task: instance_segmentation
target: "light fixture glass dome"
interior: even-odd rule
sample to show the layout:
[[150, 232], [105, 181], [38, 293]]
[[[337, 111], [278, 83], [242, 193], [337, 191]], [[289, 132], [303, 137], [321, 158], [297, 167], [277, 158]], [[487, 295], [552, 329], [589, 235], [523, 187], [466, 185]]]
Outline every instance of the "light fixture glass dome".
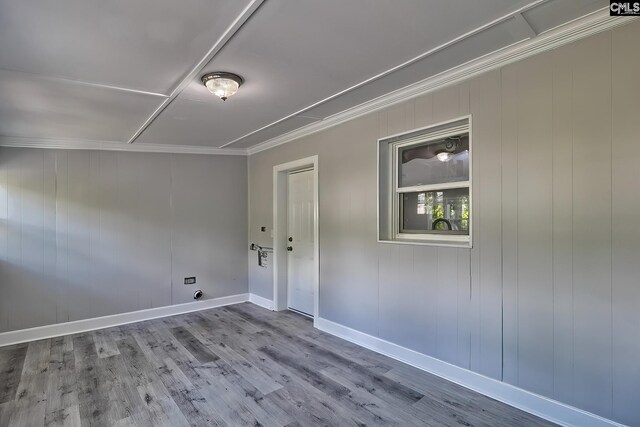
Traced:
[[453, 154], [449, 152], [440, 152], [436, 154], [437, 159], [442, 162], [446, 162], [452, 159], [453, 158]]
[[221, 98], [223, 101], [235, 94], [243, 82], [243, 78], [235, 74], [224, 72], [212, 72], [214, 73], [209, 73], [202, 76], [202, 81], [209, 91], [213, 94]]

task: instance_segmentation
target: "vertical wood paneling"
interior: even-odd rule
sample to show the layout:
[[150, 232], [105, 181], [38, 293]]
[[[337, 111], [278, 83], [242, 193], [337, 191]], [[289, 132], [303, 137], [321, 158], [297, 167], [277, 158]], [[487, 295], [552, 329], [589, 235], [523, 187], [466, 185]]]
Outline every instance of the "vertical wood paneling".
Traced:
[[518, 191], [518, 131], [517, 127], [518, 119], [518, 77], [517, 64], [503, 68], [501, 72], [502, 118], [501, 128], [502, 134], [502, 177], [501, 181], [502, 195], [501, 213], [502, 219], [502, 274], [503, 296], [502, 316], [503, 330], [503, 381], [514, 385], [518, 384], [518, 349], [519, 345], [518, 322], [518, 214], [518, 201], [520, 197]]
[[[0, 332], [75, 320], [171, 304], [171, 182], [170, 155], [72, 150], [68, 151], [1, 148], [0, 157]], [[181, 185], [205, 201], [196, 207], [201, 223], [185, 221], [173, 225], [175, 233], [191, 236], [198, 233], [203, 234], [208, 245], [191, 268], [207, 273], [198, 277], [198, 288], [204, 289], [206, 298], [247, 292], [246, 261], [246, 159], [241, 157], [211, 156], [177, 156], [183, 158], [182, 168], [189, 171], [197, 157], [201, 178]], [[183, 291], [191, 296], [194, 287], [182, 287]], [[238, 183], [237, 187], [227, 185], [228, 180]], [[183, 229], [192, 230], [193, 234], [183, 233]], [[186, 202], [185, 209], [193, 208]]]
[[[9, 273], [8, 252], [8, 228], [9, 224], [8, 219], [8, 163], [7, 158], [8, 154], [7, 149], [0, 147], [0, 277], [8, 277]], [[10, 304], [9, 300], [8, 285], [6, 283], [0, 287], [0, 311], [4, 313], [8, 313]], [[8, 319], [4, 316], [0, 316], [0, 330], [4, 330], [8, 329]]]
[[[206, 297], [217, 297], [237, 293], [241, 289], [247, 289], [246, 251], [247, 229], [247, 201], [245, 192], [247, 187], [246, 159], [239, 157], [183, 155], [171, 155], [171, 196], [172, 216], [171, 220], [172, 280], [172, 300], [174, 304], [193, 301], [193, 293], [195, 289], [202, 289]], [[184, 277], [196, 276], [196, 286], [183, 286]]]
[[433, 98], [432, 94], [427, 94], [417, 98], [414, 102], [415, 128], [422, 128], [427, 126], [433, 122]]
[[52, 150], [45, 150], [43, 153], [43, 192], [44, 196], [43, 207], [43, 270], [40, 283], [43, 310], [46, 314], [46, 324], [57, 323], [57, 304], [58, 291], [60, 284], [56, 272], [57, 253], [56, 242], [56, 224], [57, 220], [56, 203], [56, 152]]
[[387, 109], [387, 135], [395, 135], [402, 132], [407, 128], [405, 127], [406, 123], [405, 108], [403, 104], [391, 107]]
[[147, 154], [138, 162], [137, 177], [139, 185], [137, 210], [138, 218], [138, 233], [137, 250], [134, 257], [143, 287], [139, 287], [139, 300], [141, 308], [149, 308], [163, 306], [171, 304], [171, 233], [170, 228], [171, 210], [170, 197], [171, 179], [170, 156], [159, 154]]
[[632, 53], [637, 51], [640, 25], [634, 24], [614, 31], [612, 43], [613, 136], [612, 157], [612, 234], [612, 278], [613, 386], [613, 417], [623, 423], [633, 425], [640, 424], [640, 364], [637, 359], [640, 352], [640, 342], [636, 331], [640, 321], [640, 262], [638, 216], [640, 212], [640, 194], [638, 190], [640, 154], [639, 136], [640, 132], [640, 86], [637, 81], [640, 74], [640, 56]]
[[69, 211], [68, 178], [69, 171], [68, 162], [68, 151], [55, 151], [55, 158], [56, 184], [56, 214], [55, 235], [57, 252], [56, 253], [56, 264], [55, 269], [57, 282], [56, 309], [56, 319], [57, 323], [69, 321], [69, 276], [69, 235], [68, 231], [69, 227]]
[[[436, 312], [436, 351], [435, 356], [450, 363], [457, 363], [459, 359], [458, 348], [459, 317], [458, 290], [458, 249], [442, 247], [435, 247], [437, 268], [435, 276], [436, 282], [434, 288], [436, 293], [433, 297], [437, 303]], [[461, 93], [461, 86], [455, 86], [438, 91], [433, 94], [433, 100], [432, 121], [436, 123], [460, 117]]]
[[[424, 352], [438, 347], [435, 339], [437, 306], [431, 303], [436, 299], [436, 291], [429, 295], [429, 290], [433, 290], [437, 283], [437, 253], [435, 249], [422, 250], [422, 248], [405, 245], [399, 246], [392, 245], [390, 250], [384, 249], [379, 258], [380, 270], [379, 280], [380, 286], [380, 299], [390, 304], [380, 304], [380, 314], [379, 325], [381, 337], [399, 342], [403, 345]], [[429, 113], [409, 102], [393, 108], [389, 111], [387, 124], [391, 134], [402, 132], [407, 129], [413, 129], [417, 127], [416, 120], [422, 122]], [[408, 293], [413, 293], [414, 298], [405, 298]], [[389, 258], [383, 255], [388, 252]]]
[[415, 247], [413, 254], [413, 267], [416, 277], [417, 289], [412, 290], [411, 294], [416, 294], [416, 303], [421, 305], [421, 308], [417, 309], [421, 316], [421, 324], [422, 332], [418, 341], [414, 345], [417, 350], [430, 355], [436, 355], [438, 350], [438, 326], [439, 320], [438, 316], [439, 312], [438, 307], [438, 253], [437, 248], [426, 246], [424, 247]]
[[457, 344], [457, 359], [455, 364], [464, 368], [470, 369], [471, 348], [471, 333], [473, 320], [471, 314], [472, 305], [471, 296], [471, 254], [470, 250], [462, 249], [457, 249], [458, 266], [457, 277], [457, 303], [458, 321]]
[[460, 86], [456, 85], [439, 90], [433, 93], [433, 106], [432, 115], [434, 124], [457, 118], [460, 116]]
[[[21, 237], [22, 249], [20, 271], [21, 278], [18, 297], [22, 301], [39, 295], [38, 286], [43, 273], [43, 236], [44, 197], [43, 186], [43, 151], [28, 150], [24, 152], [20, 162], [21, 176], [20, 183], [22, 194]], [[23, 311], [16, 312], [20, 323], [30, 327], [47, 322], [42, 312], [28, 314]], [[46, 288], [41, 290], [46, 292]]]
[[415, 105], [413, 102], [409, 102], [404, 104], [404, 123], [405, 127], [410, 129], [414, 129], [416, 128], [415, 111]]
[[[369, 129], [365, 140], [360, 140], [361, 126], [356, 121], [346, 125], [345, 140], [335, 142], [352, 147], [347, 152], [347, 156], [351, 159], [350, 164], [354, 169], [347, 169], [341, 181], [335, 180], [332, 186], [336, 189], [340, 188], [340, 182], [348, 182], [348, 213], [346, 217], [341, 217], [341, 242], [347, 253], [354, 254], [349, 260], [341, 258], [344, 274], [339, 282], [342, 287], [345, 279], [352, 285], [348, 291], [349, 300], [365, 293], [368, 297], [361, 301], [372, 309], [377, 308], [379, 299], [377, 286], [378, 274], [377, 243], [375, 242], [376, 224], [361, 220], [377, 210], [375, 193], [362, 190], [376, 187], [376, 170], [370, 167], [376, 163], [376, 153], [372, 150], [368, 150], [361, 144], [367, 140], [375, 140], [376, 136], [375, 126], [377, 122], [375, 116], [363, 118], [363, 126]], [[358, 322], [363, 328], [372, 333], [378, 330], [378, 320], [376, 316], [358, 315]], [[405, 122], [413, 119], [411, 109], [405, 109]], [[359, 141], [363, 141], [358, 144], [348, 144], [347, 141]]]
[[[377, 296], [358, 283], [363, 264], [357, 255], [353, 267], [348, 262], [355, 248], [364, 248], [357, 243], [375, 236], [375, 212], [358, 214], [339, 206], [368, 199], [365, 195], [352, 199], [351, 176], [375, 198], [375, 178], [369, 185], [359, 179], [375, 172], [375, 163], [351, 163], [354, 150], [375, 152], [375, 137], [368, 135], [371, 124], [362, 118], [250, 157], [253, 181], [269, 180], [273, 165], [319, 152], [321, 168], [333, 177], [321, 179], [321, 249], [323, 253], [321, 275], [321, 312], [327, 319], [353, 327], [368, 317], [379, 321], [379, 336], [408, 347], [602, 415], [635, 425], [640, 422], [636, 401], [640, 392], [636, 359], [638, 341], [629, 326], [637, 323], [638, 292], [636, 266], [639, 241], [629, 227], [635, 213], [635, 176], [626, 170], [638, 170], [639, 160], [630, 147], [637, 139], [637, 95], [633, 76], [637, 76], [637, 61], [625, 68], [640, 33], [639, 22], [613, 31], [628, 31], [626, 41], [616, 42], [619, 78], [611, 79], [610, 31], [522, 63], [517, 63], [376, 113], [378, 137], [397, 134], [472, 112], [474, 129], [474, 250], [459, 249], [454, 263], [447, 249], [377, 244]], [[617, 85], [619, 136], [614, 137], [614, 175], [611, 179], [611, 82]], [[252, 191], [252, 221], [270, 221], [271, 199]], [[380, 318], [371, 307], [373, 298], [378, 298]], [[612, 238], [613, 242], [613, 302], [611, 276]], [[419, 325], [423, 330], [421, 338], [413, 340]]]
[[611, 417], [612, 400], [611, 360], [612, 356], [611, 319], [611, 172], [611, 33], [602, 33], [574, 44], [572, 52], [573, 66], [573, 123], [574, 139], [573, 162], [573, 204], [574, 304], [574, 403], [580, 407], [588, 407], [600, 415]]
[[140, 277], [136, 268], [138, 255], [134, 250], [137, 246], [139, 225], [141, 221], [138, 212], [138, 161], [139, 153], [119, 152], [117, 156], [117, 207], [118, 215], [116, 224], [119, 235], [118, 247], [122, 249], [116, 252], [116, 279], [120, 285], [119, 292], [115, 300], [116, 306], [115, 310], [123, 312], [133, 311], [140, 307], [138, 282], [140, 284]]
[[[379, 253], [379, 274], [380, 300], [388, 302], [380, 305], [380, 336], [398, 342], [408, 347], [433, 355], [438, 354], [438, 323], [443, 324], [442, 309], [439, 305], [438, 254], [438, 249], [433, 247], [397, 246], [382, 244]], [[432, 123], [432, 99], [429, 95], [424, 98], [419, 98], [415, 103], [409, 103], [387, 110], [380, 115], [380, 137], [419, 127], [423, 127]], [[455, 306], [453, 311], [445, 311], [446, 315], [455, 315]], [[452, 355], [454, 350], [444, 349], [448, 354]], [[410, 292], [414, 298], [405, 298]]]
[[[471, 284], [471, 251], [468, 249], [457, 249], [457, 269], [456, 273], [457, 301], [457, 339], [456, 360], [454, 363], [461, 367], [470, 368], [471, 350], [471, 334], [473, 319], [472, 315]], [[459, 115], [467, 115], [471, 113], [471, 82], [465, 82], [460, 84], [459, 93]]]
[[435, 356], [440, 359], [452, 363], [456, 363], [458, 358], [457, 350], [458, 326], [458, 319], [457, 278], [458, 264], [457, 249], [453, 248], [437, 248], [436, 254], [437, 268], [434, 275], [436, 279], [436, 293], [435, 297], [437, 301], [437, 344]]
[[118, 152], [105, 152], [95, 153], [91, 152], [91, 160], [93, 165], [92, 172], [95, 177], [95, 183], [93, 187], [101, 190], [92, 194], [93, 199], [91, 213], [93, 220], [91, 239], [93, 243], [91, 251], [94, 283], [99, 283], [99, 289], [96, 290], [100, 298], [104, 303], [98, 310], [103, 316], [117, 309], [119, 296], [124, 290], [125, 285], [122, 280], [118, 263], [119, 252], [125, 250], [121, 241], [123, 233], [119, 219], [126, 212], [121, 212], [118, 202], [118, 185], [120, 170], [118, 166]]
[[572, 199], [573, 177], [573, 134], [571, 121], [572, 109], [572, 80], [571, 59], [567, 52], [570, 46], [551, 53], [553, 60], [553, 152], [552, 156], [553, 172], [553, 214], [553, 298], [554, 370], [553, 374], [554, 388], [553, 397], [564, 402], [573, 402], [573, 251], [572, 245], [573, 235], [573, 216]]
[[[336, 187], [336, 182], [345, 183], [353, 170], [344, 168], [336, 156], [343, 155], [351, 157], [355, 154], [352, 146], [350, 150], [344, 153], [324, 152], [319, 161], [319, 179], [321, 191], [319, 202], [332, 206], [331, 210], [320, 214], [320, 230], [326, 230], [320, 241], [320, 259], [321, 267], [320, 276], [326, 278], [325, 286], [320, 292], [321, 300], [321, 312], [331, 315], [344, 310], [349, 297], [353, 297], [354, 290], [359, 287], [358, 283], [346, 289], [342, 284], [346, 277], [351, 278], [350, 264], [343, 259], [342, 254], [348, 251], [350, 241], [354, 240], [348, 227], [350, 220], [350, 212], [351, 182], [340, 188]], [[361, 299], [369, 301], [372, 294], [378, 294], [377, 288]], [[373, 319], [368, 328], [377, 331], [377, 323]], [[361, 315], [356, 315], [349, 319], [353, 324], [361, 322], [356, 319]], [[376, 320], [378, 307], [377, 302], [373, 306]], [[378, 252], [373, 250], [369, 256], [376, 257]], [[282, 160], [275, 163], [281, 163], [286, 160]]]
[[[389, 303], [379, 305], [379, 336], [385, 339], [397, 339], [406, 345], [415, 339], [414, 326], [417, 322], [416, 313], [407, 313], [407, 308], [412, 306], [413, 302], [401, 297], [407, 290], [412, 288], [411, 277], [412, 267], [400, 257], [407, 255], [407, 248], [403, 248], [397, 245], [382, 244], [378, 252], [379, 260], [378, 275], [380, 283], [380, 299]], [[397, 329], [405, 326], [407, 321], [412, 321], [413, 325], [404, 330]]]
[[[433, 246], [415, 246], [413, 252], [413, 268], [416, 276], [423, 278], [415, 282], [419, 284], [419, 291], [416, 300], [424, 307], [418, 310], [421, 314], [422, 339], [411, 346], [424, 353], [434, 356], [441, 352], [446, 354], [447, 350], [442, 350], [443, 343], [442, 328], [437, 327], [445, 321], [441, 319], [442, 311], [439, 305], [439, 284], [438, 277], [442, 274], [439, 269], [438, 248]], [[433, 94], [427, 94], [415, 99], [413, 103], [414, 109], [414, 128], [422, 128], [433, 124], [434, 98]], [[460, 363], [460, 353], [456, 350], [450, 350], [452, 363]], [[460, 313], [460, 304], [457, 304], [452, 313]], [[454, 290], [449, 288], [448, 292]]]
[[[415, 246], [413, 252], [413, 267], [416, 285], [411, 293], [417, 293], [415, 301], [423, 307], [416, 310], [421, 314], [421, 323], [419, 327], [423, 330], [419, 339], [409, 346], [426, 354], [435, 356], [439, 351], [439, 333], [438, 324], [443, 321], [439, 319], [440, 313], [438, 295], [438, 275], [438, 248], [431, 246]], [[413, 101], [414, 111], [414, 128], [422, 128], [434, 124], [433, 111], [434, 98], [431, 93], [417, 98]], [[459, 304], [455, 311], [459, 313]], [[458, 363], [460, 358], [458, 354]]]
[[[414, 247], [406, 245], [401, 246], [382, 244], [387, 248], [381, 248], [379, 254], [379, 277], [380, 301], [387, 301], [379, 306], [379, 336], [385, 339], [392, 340], [406, 346], [416, 348], [418, 342], [424, 343], [423, 331], [424, 317], [420, 307], [423, 298], [424, 287], [417, 291], [416, 299], [404, 297], [419, 283], [433, 279], [435, 272], [429, 272], [427, 277], [418, 277], [419, 271], [414, 270]], [[386, 120], [387, 132], [391, 134], [399, 133], [415, 127], [415, 110], [412, 103], [392, 107], [387, 110]]]
[[86, 151], [69, 151], [68, 156], [68, 179], [67, 183], [68, 193], [68, 254], [68, 290], [67, 295], [70, 321], [85, 318], [100, 312], [106, 301], [99, 303], [92, 303], [90, 296], [90, 288], [85, 284], [95, 284], [94, 279], [91, 274], [92, 247], [90, 214], [91, 210], [91, 172], [90, 153]]
[[553, 153], [552, 140], [552, 68], [550, 55], [541, 55], [522, 62], [517, 66], [518, 126], [518, 193], [523, 196], [518, 198], [517, 210], [518, 260], [518, 332], [520, 338], [518, 342], [518, 386], [547, 396], [553, 394], [553, 302], [552, 263], [553, 259], [552, 244], [553, 232], [552, 209], [552, 162], [549, 157]]
[[472, 352], [478, 352], [472, 358], [478, 371], [495, 379], [502, 379], [502, 277], [501, 228], [501, 176], [500, 167], [501, 137], [500, 126], [501, 106], [500, 89], [501, 85], [499, 72], [490, 72], [474, 80], [471, 85], [470, 92], [471, 110], [473, 114], [473, 175], [474, 197], [473, 230], [474, 234], [472, 254], [473, 270], [476, 274], [472, 276], [472, 303], [476, 308], [475, 313], [477, 317], [471, 321], [477, 323], [471, 335], [477, 334], [476, 345], [471, 347]]
[[8, 221], [7, 230], [7, 263], [8, 269], [7, 273], [9, 277], [5, 282], [6, 296], [8, 300], [12, 302], [9, 306], [6, 312], [7, 325], [11, 329], [16, 328], [21, 319], [17, 304], [13, 303], [21, 297], [20, 290], [23, 279], [21, 271], [22, 259], [22, 185], [21, 156], [14, 151], [7, 154], [7, 191], [8, 195], [7, 208], [7, 217]]

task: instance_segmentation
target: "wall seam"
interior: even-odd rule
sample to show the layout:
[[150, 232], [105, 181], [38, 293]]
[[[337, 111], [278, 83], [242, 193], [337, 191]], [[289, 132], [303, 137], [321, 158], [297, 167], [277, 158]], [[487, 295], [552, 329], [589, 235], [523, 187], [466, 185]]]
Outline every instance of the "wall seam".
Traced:
[[46, 172], [45, 165], [45, 154], [43, 149], [41, 158], [42, 162], [42, 193], [43, 197], [42, 210], [42, 226], [43, 230], [42, 247], [41, 273], [43, 277], [45, 273], [45, 258], [46, 260], [45, 251], [47, 237], [46, 235], [47, 233], [45, 225], [45, 212], [47, 201], [45, 190], [45, 184], [46, 180], [45, 176]]
[[572, 319], [571, 324], [572, 332], [571, 336], [572, 344], [571, 356], [572, 360], [571, 367], [571, 388], [572, 400], [575, 400], [575, 273], [574, 250], [575, 243], [574, 239], [575, 233], [575, 136], [574, 132], [575, 112], [574, 104], [575, 84], [575, 70], [573, 66], [573, 61], [571, 61], [571, 123], [571, 170], [572, 172], [571, 187], [571, 249], [571, 309]]
[[614, 344], [614, 291], [614, 276], [613, 271], [614, 261], [613, 263], [614, 240], [613, 205], [614, 186], [613, 159], [614, 131], [613, 96], [614, 98], [613, 85], [614, 74], [613, 67], [613, 52], [614, 46], [613, 41], [614, 35], [613, 31], [610, 31], [610, 76], [609, 80], [610, 100], [610, 104], [609, 108], [610, 114], [610, 175], [610, 192], [611, 196], [610, 213], [609, 217], [610, 219], [610, 330], [611, 350], [610, 354], [611, 374], [611, 409], [610, 416], [613, 417], [614, 411]]
[[[520, 322], [520, 313], [519, 306], [520, 302], [519, 295], [519, 173], [520, 169], [519, 164], [519, 143], [520, 103], [516, 102], [516, 128], [515, 155], [516, 168], [515, 184], [516, 188], [515, 195], [515, 265], [516, 269], [515, 282], [515, 291], [516, 297], [515, 299], [516, 313], [516, 384], [520, 385], [519, 377], [520, 371]], [[518, 68], [514, 68], [516, 76], [516, 87], [517, 99], [520, 100], [520, 73]]]
[[[252, 228], [252, 222], [251, 199], [251, 186], [250, 167], [249, 165], [250, 161], [249, 156], [246, 156], [246, 160], [247, 192], [247, 240], [246, 244], [250, 244], [252, 240], [251, 230]], [[247, 259], [247, 266], [246, 264], [247, 272], [247, 292], [251, 294], [251, 282], [250, 278], [251, 274], [251, 256], [252, 255], [248, 254]], [[319, 317], [319, 313], [315, 315]], [[273, 296], [271, 297], [272, 301], [273, 301]]]
[[504, 241], [502, 208], [503, 204], [502, 196], [504, 191], [503, 186], [503, 133], [504, 127], [502, 110], [503, 108], [503, 75], [504, 67], [501, 67], [499, 71], [499, 84], [500, 122], [500, 177], [500, 245], [500, 263], [501, 267], [500, 272], [501, 298], [501, 375], [500, 379], [503, 383], [504, 379], [505, 363], [504, 361], [505, 357], [505, 349], [504, 314]]
[[553, 357], [552, 366], [552, 393], [555, 398], [556, 394], [556, 381], [555, 377], [556, 367], [556, 342], [555, 338], [556, 330], [556, 291], [555, 287], [556, 281], [556, 263], [555, 256], [556, 254], [555, 245], [555, 165], [556, 165], [554, 153], [556, 145], [554, 121], [555, 123], [555, 104], [554, 100], [555, 90], [555, 55], [551, 55], [552, 62], [551, 77], [551, 168], [551, 265], [552, 305], [552, 353]]
[[[69, 277], [69, 258], [68, 254], [69, 242], [69, 212], [68, 205], [69, 193], [68, 189], [69, 177], [69, 156], [66, 152], [65, 154], [67, 158], [66, 165], [66, 186], [65, 193], [66, 199], [65, 201], [67, 205], [66, 207], [65, 228], [65, 249], [67, 253], [65, 257], [65, 277]], [[67, 300], [68, 289], [69, 285], [67, 280], [66, 282], [64, 296], [65, 294], [65, 305], [66, 321], [70, 320]]]
[[169, 176], [170, 183], [169, 184], [169, 199], [170, 221], [169, 229], [170, 231], [169, 247], [170, 263], [170, 302], [172, 306], [174, 303], [174, 294], [173, 290], [174, 278], [173, 274], [174, 258], [173, 248], [174, 238], [174, 213], [173, 194], [174, 190], [173, 186], [174, 180], [174, 156], [172, 153], [169, 158], [170, 165], [169, 166], [170, 173]]

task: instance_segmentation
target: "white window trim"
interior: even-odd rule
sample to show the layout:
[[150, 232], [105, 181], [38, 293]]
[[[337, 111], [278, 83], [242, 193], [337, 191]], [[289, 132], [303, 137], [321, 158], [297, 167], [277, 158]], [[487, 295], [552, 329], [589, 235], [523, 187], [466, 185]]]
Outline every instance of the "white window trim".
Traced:
[[[471, 248], [472, 244], [474, 218], [473, 193], [473, 143], [472, 120], [471, 114], [443, 122], [378, 139], [378, 184], [380, 173], [380, 144], [391, 139], [397, 138], [417, 132], [426, 132], [430, 129], [466, 120], [467, 124], [448, 128], [438, 131], [392, 142], [388, 142], [390, 149], [388, 168], [391, 179], [386, 189], [389, 193], [389, 206], [380, 206], [380, 193], [382, 189], [378, 187], [378, 242], [385, 243], [444, 246]], [[399, 149], [408, 146], [431, 141], [459, 134], [467, 131], [469, 135], [469, 181], [463, 181], [404, 187], [398, 187], [397, 161]], [[398, 195], [406, 192], [431, 191], [457, 188], [469, 188], [469, 201], [470, 211], [468, 235], [427, 234], [401, 233], [399, 217], [400, 207]], [[388, 209], [388, 229], [391, 235], [384, 239], [380, 234], [380, 209]]]

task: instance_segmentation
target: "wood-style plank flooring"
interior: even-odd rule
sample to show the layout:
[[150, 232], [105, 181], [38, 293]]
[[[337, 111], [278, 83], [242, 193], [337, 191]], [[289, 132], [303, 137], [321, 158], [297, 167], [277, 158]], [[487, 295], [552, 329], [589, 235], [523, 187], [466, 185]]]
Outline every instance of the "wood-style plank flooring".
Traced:
[[546, 426], [550, 423], [429, 374], [314, 329], [309, 319], [291, 312], [275, 313], [245, 302], [237, 305], [12, 346], [0, 348], [0, 426], [185, 426], [189, 425], [252, 426], [301, 426], [324, 425], [341, 426], [388, 425], [411, 426]]

